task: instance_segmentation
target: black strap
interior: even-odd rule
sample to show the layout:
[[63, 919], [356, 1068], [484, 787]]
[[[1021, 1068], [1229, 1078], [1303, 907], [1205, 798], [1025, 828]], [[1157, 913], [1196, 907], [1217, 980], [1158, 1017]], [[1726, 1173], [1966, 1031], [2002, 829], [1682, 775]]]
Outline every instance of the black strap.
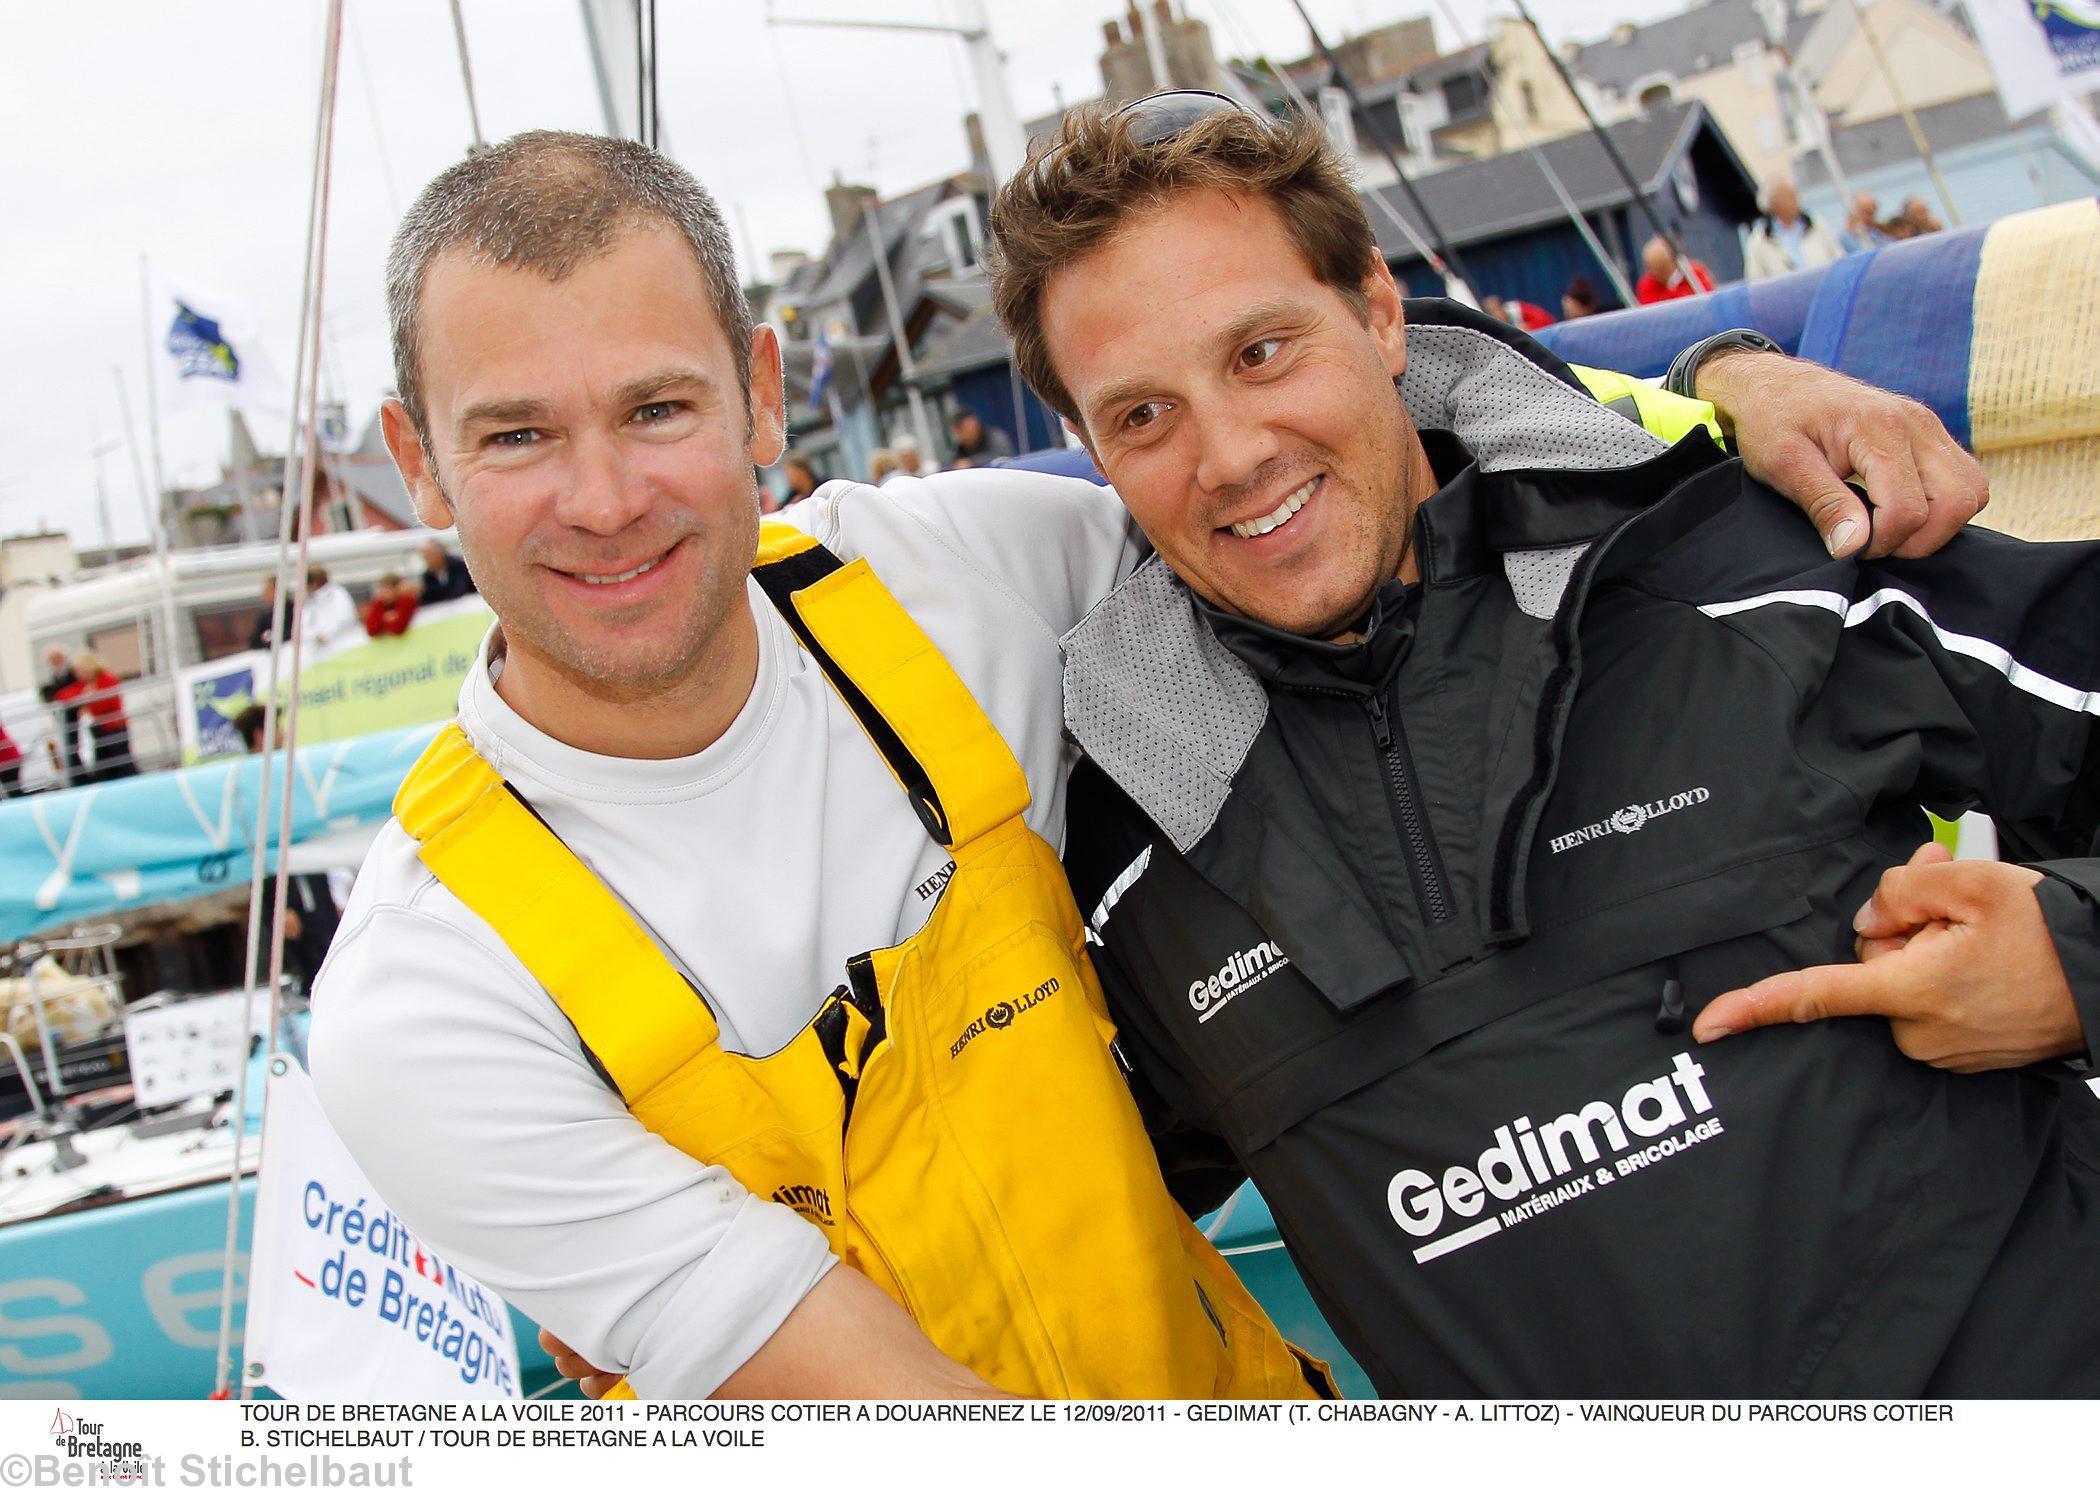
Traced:
[[793, 602], [794, 595], [845, 567], [839, 557], [821, 544], [753, 568], [754, 578], [853, 714], [906, 791], [915, 812], [934, 841], [944, 848], [953, 847], [951, 829], [931, 778], [884, 717], [813, 635]]

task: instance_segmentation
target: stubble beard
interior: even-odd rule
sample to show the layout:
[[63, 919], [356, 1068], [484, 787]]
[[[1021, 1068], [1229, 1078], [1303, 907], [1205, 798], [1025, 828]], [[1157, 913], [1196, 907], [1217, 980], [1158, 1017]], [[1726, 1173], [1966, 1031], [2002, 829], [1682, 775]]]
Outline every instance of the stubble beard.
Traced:
[[[521, 652], [554, 673], [567, 688], [611, 707], [662, 699], [666, 693], [707, 677], [732, 649], [730, 619], [744, 603], [749, 562], [727, 558], [720, 537], [693, 523], [677, 539], [699, 545], [702, 555], [701, 570], [670, 635], [649, 646], [622, 635], [618, 622], [608, 623], [591, 637], [580, 637], [548, 616], [520, 586], [511, 591], [508, 566], [473, 563], [480, 546], [454, 503], [452, 509], [470, 571], [489, 574], [480, 591], [501, 623], [503, 643], [514, 663]], [[746, 520], [724, 516], [739, 529], [734, 551], [755, 555], [758, 529], [756, 486], [753, 482]]]

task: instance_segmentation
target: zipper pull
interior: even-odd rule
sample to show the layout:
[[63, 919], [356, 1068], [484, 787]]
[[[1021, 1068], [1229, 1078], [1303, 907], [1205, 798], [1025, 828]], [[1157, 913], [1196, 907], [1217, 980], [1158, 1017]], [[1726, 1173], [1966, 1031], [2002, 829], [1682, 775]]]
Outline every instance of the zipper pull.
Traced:
[[1655, 1027], [1661, 1034], [1673, 1036], [1681, 1034], [1686, 1026], [1684, 993], [1681, 981], [1675, 976], [1670, 976], [1663, 984], [1659, 1009], [1655, 1021]]
[[1389, 718], [1382, 697], [1376, 691], [1368, 696], [1367, 706], [1374, 731], [1375, 742], [1380, 749], [1388, 748], [1392, 741], [1392, 732]]

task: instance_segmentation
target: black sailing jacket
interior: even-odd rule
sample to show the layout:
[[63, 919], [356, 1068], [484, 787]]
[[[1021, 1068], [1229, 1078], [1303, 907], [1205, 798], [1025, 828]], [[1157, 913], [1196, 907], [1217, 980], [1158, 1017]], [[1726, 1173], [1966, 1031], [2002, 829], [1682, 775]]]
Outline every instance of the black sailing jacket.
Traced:
[[1328, 646], [1204, 610], [1159, 564], [1147, 565], [1066, 639], [1068, 723], [1091, 759], [1073, 785], [1068, 863], [1171, 1181], [1199, 1212], [1244, 1170], [1259, 1184], [1319, 1305], [1384, 1393], [2043, 1395], [2100, 1393], [2100, 1104], [2065, 1067], [1958, 1077], [1907, 1060], [1880, 1019], [1754, 1030], [1702, 1048], [1686, 1032], [1707, 999], [1776, 971], [1852, 958], [1851, 915], [1928, 833], [1922, 810], [1989, 809], [2008, 851], [2052, 875], [2037, 892], [2091, 1031], [2100, 1003], [2095, 927], [2100, 547], [2025, 544], [1974, 529], [1925, 561], [1831, 561], [1802, 516], [1698, 436], [1670, 449], [1580, 395], [1562, 366], [1523, 337], [1462, 311], [1413, 303], [1404, 395], [1445, 481], [1417, 518], [1421, 584], [1384, 588], [1362, 645]]

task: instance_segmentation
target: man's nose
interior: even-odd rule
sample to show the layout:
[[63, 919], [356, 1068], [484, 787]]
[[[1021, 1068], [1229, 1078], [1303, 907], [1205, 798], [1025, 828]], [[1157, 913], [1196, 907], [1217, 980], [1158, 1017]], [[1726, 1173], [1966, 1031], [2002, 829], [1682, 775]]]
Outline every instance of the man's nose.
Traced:
[[1207, 492], [1219, 492], [1250, 483], [1264, 465], [1280, 453], [1280, 444], [1266, 420], [1239, 400], [1228, 398], [1207, 399], [1189, 410], [1197, 442], [1196, 483]]
[[584, 435], [574, 441], [569, 483], [557, 504], [557, 516], [565, 525], [602, 535], [612, 535], [623, 530], [647, 511], [651, 499], [645, 474], [617, 439], [606, 435]]

